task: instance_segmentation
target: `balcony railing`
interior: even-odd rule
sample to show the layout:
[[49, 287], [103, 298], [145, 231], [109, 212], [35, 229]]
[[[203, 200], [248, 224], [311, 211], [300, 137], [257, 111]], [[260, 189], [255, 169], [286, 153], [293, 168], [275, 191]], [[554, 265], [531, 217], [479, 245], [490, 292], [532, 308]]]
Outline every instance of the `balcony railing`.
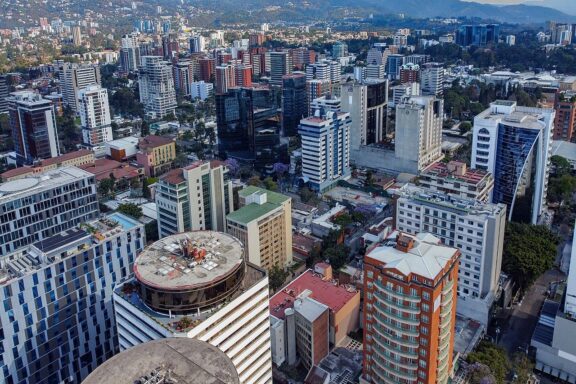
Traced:
[[399, 304], [391, 300], [389, 300], [381, 296], [380, 294], [376, 293], [375, 296], [377, 300], [387, 306], [398, 310], [401, 311], [413, 314], [420, 314], [420, 308], [411, 306], [407, 306], [402, 304]]
[[416, 302], [420, 302], [421, 298], [418, 296], [399, 292], [391, 288], [386, 287], [385, 285], [380, 282], [376, 280], [375, 283], [378, 288], [388, 293], [397, 298], [399, 298], [407, 301]]
[[413, 325], [418, 326], [421, 322], [417, 319], [411, 319], [407, 317], [405, 317], [399, 314], [391, 313], [393, 312], [382, 307], [380, 303], [375, 303], [374, 306], [377, 310], [385, 316], [387, 316], [396, 319], [396, 320], [409, 325]]

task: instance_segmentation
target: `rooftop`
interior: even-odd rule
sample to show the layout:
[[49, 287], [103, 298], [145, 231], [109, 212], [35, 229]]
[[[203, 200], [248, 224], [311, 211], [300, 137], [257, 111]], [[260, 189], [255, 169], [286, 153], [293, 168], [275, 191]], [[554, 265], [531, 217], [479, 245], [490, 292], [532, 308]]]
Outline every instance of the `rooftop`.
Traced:
[[137, 258], [134, 264], [134, 272], [138, 280], [146, 285], [166, 289], [187, 289], [205, 285], [223, 278], [243, 263], [244, 252], [242, 244], [234, 237], [224, 233], [212, 231], [196, 231], [169, 236], [157, 241], [146, 248]]
[[491, 175], [486, 170], [468, 168], [465, 163], [459, 163], [452, 160], [450, 163], [436, 162], [432, 164], [422, 172], [422, 176], [436, 177], [443, 179], [452, 179], [471, 184], [477, 185]]
[[124, 178], [129, 179], [140, 176], [138, 168], [110, 159], [103, 158], [101, 159], [97, 159], [91, 164], [81, 165], [78, 167], [94, 175], [98, 181], [109, 178], [111, 173], [113, 174], [116, 179], [120, 179]]
[[563, 157], [572, 162], [576, 161], [576, 143], [569, 142], [560, 140], [553, 140], [552, 143], [552, 155], [557, 155]]
[[170, 138], [161, 136], [153, 135], [149, 135], [145, 137], [140, 139], [139, 144], [139, 148], [143, 150], [148, 149], [154, 148], [170, 144], [170, 143], [174, 143], [174, 140]]
[[62, 185], [93, 176], [93, 175], [78, 168], [74, 167], [65, 167], [45, 172], [41, 174], [7, 182], [0, 184], [0, 203], [20, 197], [26, 196], [34, 193], [38, 193], [55, 188]]
[[55, 164], [61, 164], [62, 162], [90, 155], [94, 155], [92, 151], [86, 149], [82, 149], [77, 151], [71, 152], [55, 157], [47, 159], [41, 160], [37, 166], [26, 166], [13, 169], [5, 172], [1, 174], [2, 178], [11, 178], [20, 175], [29, 173], [34, 172], [35, 168], [39, 168], [44, 167]]
[[[436, 279], [450, 263], [453, 258], [459, 251], [455, 248], [449, 247], [441, 244], [441, 240], [429, 233], [421, 233], [415, 236], [402, 233], [395, 231], [383, 242], [371, 250], [367, 256], [383, 264], [383, 268], [388, 269], [393, 269], [408, 277], [413, 274], [432, 280]], [[399, 237], [398, 241], [395, 239]], [[402, 248], [406, 245], [405, 249]]]
[[281, 319], [285, 319], [285, 310], [294, 307], [294, 301], [300, 297], [308, 297], [316, 301], [329, 307], [332, 312], [337, 312], [354, 297], [359, 294], [354, 287], [346, 285], [340, 285], [334, 280], [326, 280], [321, 274], [315, 273], [311, 268], [293, 280], [290, 284], [270, 298], [270, 314], [275, 317]]
[[147, 382], [145, 378], [158, 378], [157, 383], [164, 383], [163, 378], [170, 379], [180, 384], [234, 384], [239, 383], [238, 374], [231, 360], [222, 351], [206, 342], [195, 339], [185, 338], [167, 338], [144, 343], [120, 353], [109, 359], [92, 372], [83, 382], [83, 384], [105, 384], [109, 383], [124, 384], [142, 384]]
[[294, 308], [298, 310], [298, 313], [304, 317], [308, 322], [313, 322], [321, 316], [328, 310], [327, 306], [318, 302], [314, 300], [309, 297], [304, 297], [304, 298], [296, 300], [294, 304]]
[[245, 199], [245, 205], [227, 215], [227, 219], [245, 225], [255, 220], [257, 220], [280, 208], [285, 203], [291, 199], [290, 197], [264, 189], [253, 186], [248, 186], [238, 192], [239, 196]]

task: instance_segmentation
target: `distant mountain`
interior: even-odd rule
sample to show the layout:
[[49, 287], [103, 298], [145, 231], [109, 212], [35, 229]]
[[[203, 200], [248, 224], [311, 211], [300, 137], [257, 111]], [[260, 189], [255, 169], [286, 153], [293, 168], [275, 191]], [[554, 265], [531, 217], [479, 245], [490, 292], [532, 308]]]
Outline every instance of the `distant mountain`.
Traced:
[[558, 10], [565, 13], [569, 15], [576, 16], [576, 2], [573, 0], [530, 0], [525, 2], [526, 5], [544, 6]]

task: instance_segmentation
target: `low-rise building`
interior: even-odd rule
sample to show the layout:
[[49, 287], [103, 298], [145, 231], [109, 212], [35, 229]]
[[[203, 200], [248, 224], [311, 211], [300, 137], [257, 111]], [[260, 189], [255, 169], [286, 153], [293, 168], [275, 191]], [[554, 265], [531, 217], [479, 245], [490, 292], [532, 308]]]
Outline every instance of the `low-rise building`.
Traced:
[[246, 246], [248, 260], [252, 263], [269, 271], [273, 266], [287, 267], [292, 261], [292, 237], [291, 198], [281, 194], [252, 186], [248, 186], [238, 192], [239, 202], [239, 209], [226, 215], [227, 227], [227, 232], [236, 237]]
[[106, 155], [117, 161], [123, 161], [136, 155], [138, 148], [139, 138], [132, 136], [110, 141], [105, 143]]
[[80, 167], [86, 165], [93, 164], [95, 160], [94, 153], [90, 150], [82, 149], [77, 151], [72, 152], [52, 158], [41, 160], [31, 166], [25, 166], [13, 169], [5, 172], [0, 175], [3, 181], [10, 181], [19, 179], [42, 173], [62, 167], [73, 166]]
[[173, 139], [161, 136], [149, 135], [139, 140], [139, 149], [136, 155], [136, 159], [139, 165], [143, 166], [146, 176], [151, 177], [156, 177], [167, 171], [172, 167], [172, 163], [176, 157], [176, 145]]

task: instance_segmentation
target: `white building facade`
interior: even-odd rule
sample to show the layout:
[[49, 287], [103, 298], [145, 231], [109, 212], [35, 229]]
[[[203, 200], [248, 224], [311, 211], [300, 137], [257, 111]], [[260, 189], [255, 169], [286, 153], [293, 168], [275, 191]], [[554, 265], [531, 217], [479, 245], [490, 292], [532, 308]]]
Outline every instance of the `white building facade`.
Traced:
[[111, 124], [111, 119], [109, 102], [107, 89], [94, 85], [78, 90], [78, 98], [79, 112], [81, 120], [83, 143], [88, 146], [94, 146], [101, 145], [113, 139]]

